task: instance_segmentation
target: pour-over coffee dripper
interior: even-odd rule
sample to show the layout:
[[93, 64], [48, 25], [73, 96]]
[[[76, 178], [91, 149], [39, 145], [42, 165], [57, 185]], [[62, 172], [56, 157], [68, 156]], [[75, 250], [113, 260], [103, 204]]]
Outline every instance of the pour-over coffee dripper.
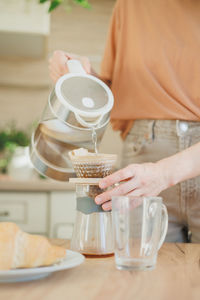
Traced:
[[[117, 157], [117, 155], [113, 154], [90, 153], [85, 149], [80, 149], [73, 151], [69, 152], [69, 155], [71, 160], [77, 177], [82, 178], [102, 178], [112, 173], [114, 165], [116, 161]], [[75, 154], [78, 153], [78, 155]]]
[[76, 184], [77, 213], [71, 243], [71, 249], [82, 253], [89, 256], [104, 256], [113, 254], [114, 248], [112, 233], [112, 218], [111, 211], [104, 211], [101, 206], [96, 204], [94, 200], [96, 196], [104, 192], [105, 190], [100, 189], [98, 185], [100, 178], [110, 174], [112, 171], [117, 157], [116, 155], [102, 154], [90, 154], [92, 155], [70, 157], [74, 166], [75, 171], [78, 178], [69, 179]]

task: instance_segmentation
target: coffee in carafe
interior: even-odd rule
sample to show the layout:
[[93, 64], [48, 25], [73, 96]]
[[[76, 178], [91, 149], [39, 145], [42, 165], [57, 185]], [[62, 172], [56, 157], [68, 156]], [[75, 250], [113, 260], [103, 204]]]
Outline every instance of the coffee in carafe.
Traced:
[[76, 183], [76, 190], [77, 212], [71, 243], [71, 249], [80, 252], [85, 255], [90, 256], [105, 256], [112, 255], [114, 247], [112, 233], [112, 218], [111, 211], [104, 211], [101, 206], [96, 204], [94, 200], [96, 196], [104, 192], [105, 190], [100, 189], [98, 184], [100, 179], [108, 175], [112, 172], [117, 156], [109, 154], [100, 154], [90, 153], [85, 149], [79, 149], [70, 152], [70, 157], [71, 159], [78, 178], [73, 178], [69, 181]]

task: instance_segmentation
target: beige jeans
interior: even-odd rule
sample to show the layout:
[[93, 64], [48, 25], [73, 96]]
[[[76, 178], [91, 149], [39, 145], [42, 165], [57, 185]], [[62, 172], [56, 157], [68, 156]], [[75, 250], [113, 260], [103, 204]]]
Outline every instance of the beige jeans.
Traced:
[[[136, 120], [124, 143], [122, 158], [122, 168], [132, 163], [154, 162], [174, 154], [200, 141], [200, 122], [191, 122], [175, 120]], [[185, 242], [189, 239], [193, 242], [200, 242], [200, 177], [196, 177], [196, 178], [188, 180], [170, 188], [161, 193], [164, 202], [167, 207], [169, 216], [169, 226], [166, 241], [171, 242]]]

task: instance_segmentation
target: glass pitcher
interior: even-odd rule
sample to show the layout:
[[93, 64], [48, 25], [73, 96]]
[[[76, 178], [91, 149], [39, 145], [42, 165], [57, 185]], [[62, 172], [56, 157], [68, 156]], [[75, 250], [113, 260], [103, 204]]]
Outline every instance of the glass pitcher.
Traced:
[[75, 60], [68, 60], [69, 73], [61, 77], [57, 82], [55, 88], [50, 95], [45, 109], [41, 119], [35, 131], [32, 136], [30, 151], [30, 157], [33, 164], [37, 171], [43, 175], [61, 181], [68, 181], [70, 177], [73, 177], [73, 169], [67, 153], [74, 149], [82, 147], [94, 152], [94, 146], [92, 142], [95, 129], [95, 140], [99, 143], [108, 124], [112, 107], [114, 101], [112, 93], [108, 86], [99, 79], [91, 75], [86, 74], [79, 61]]
[[[77, 183], [76, 186], [77, 212], [71, 243], [71, 249], [79, 252], [85, 255], [90, 256], [108, 256], [113, 255], [114, 249], [114, 245], [112, 233], [112, 218], [111, 211], [103, 211], [102, 207], [98, 205], [94, 202], [94, 198], [99, 194], [103, 192], [98, 186], [98, 183], [94, 184], [91, 179], [76, 179], [80, 182], [86, 182], [84, 183]], [[89, 181], [92, 183], [87, 183]]]

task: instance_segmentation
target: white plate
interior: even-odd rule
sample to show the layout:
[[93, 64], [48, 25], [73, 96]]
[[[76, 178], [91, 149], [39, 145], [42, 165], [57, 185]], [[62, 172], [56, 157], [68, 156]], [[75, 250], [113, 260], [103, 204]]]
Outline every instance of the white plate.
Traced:
[[17, 269], [5, 271], [0, 271], [0, 283], [17, 282], [22, 282], [40, 279], [48, 276], [52, 273], [56, 271], [59, 271], [69, 269], [77, 266], [84, 262], [85, 259], [83, 255], [77, 252], [66, 250], [66, 256], [61, 262], [51, 266], [34, 268], [21, 269]]

